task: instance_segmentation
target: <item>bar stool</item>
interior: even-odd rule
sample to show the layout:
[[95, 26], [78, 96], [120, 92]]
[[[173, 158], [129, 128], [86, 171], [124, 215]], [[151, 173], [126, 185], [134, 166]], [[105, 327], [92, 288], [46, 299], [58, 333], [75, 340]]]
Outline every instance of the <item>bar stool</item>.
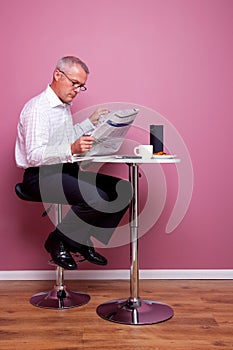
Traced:
[[[56, 271], [56, 283], [52, 290], [45, 292], [41, 292], [34, 295], [30, 298], [30, 303], [35, 306], [43, 308], [56, 309], [63, 309], [81, 306], [89, 302], [90, 298], [88, 294], [82, 292], [76, 291], [71, 291], [67, 289], [64, 283], [64, 269], [58, 265], [54, 265], [57, 266]], [[15, 187], [15, 191], [18, 197], [23, 200], [27, 201], [36, 202], [42, 202], [42, 199], [32, 197], [25, 192], [22, 183], [18, 183]], [[62, 219], [62, 203], [54, 203], [56, 205], [57, 221], [59, 224]]]

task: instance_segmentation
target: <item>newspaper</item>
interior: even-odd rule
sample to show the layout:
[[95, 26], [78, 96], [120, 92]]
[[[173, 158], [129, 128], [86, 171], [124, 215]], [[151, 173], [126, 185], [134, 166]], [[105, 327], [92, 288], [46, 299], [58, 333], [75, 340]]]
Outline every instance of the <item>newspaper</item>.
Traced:
[[139, 109], [134, 109], [118, 110], [105, 115], [102, 115], [97, 125], [95, 130], [91, 134], [94, 139], [93, 147], [90, 151], [86, 153], [86, 156], [103, 155], [107, 155], [116, 153], [118, 151], [124, 140], [124, 138], [128, 130], [134, 121], [135, 118], [139, 111]]

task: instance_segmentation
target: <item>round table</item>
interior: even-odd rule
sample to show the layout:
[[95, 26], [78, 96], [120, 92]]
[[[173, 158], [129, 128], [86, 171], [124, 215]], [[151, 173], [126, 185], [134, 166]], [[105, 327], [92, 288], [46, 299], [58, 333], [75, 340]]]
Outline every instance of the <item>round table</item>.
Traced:
[[136, 159], [133, 157], [124, 158], [119, 156], [99, 156], [92, 159], [93, 162], [127, 164], [129, 167], [129, 180], [132, 184], [133, 194], [130, 207], [130, 288], [130, 295], [127, 299], [112, 300], [104, 303], [98, 306], [96, 311], [99, 316], [106, 320], [118, 323], [133, 325], [153, 324], [165, 321], [171, 318], [174, 314], [173, 309], [169, 306], [160, 302], [152, 300], [145, 300], [139, 297], [139, 280], [138, 257], [138, 214], [139, 210], [138, 205], [138, 199], [139, 189], [138, 185], [139, 173], [139, 166], [142, 164], [170, 164], [179, 163], [180, 159], [173, 157], [163, 156], [156, 158], [140, 158]]

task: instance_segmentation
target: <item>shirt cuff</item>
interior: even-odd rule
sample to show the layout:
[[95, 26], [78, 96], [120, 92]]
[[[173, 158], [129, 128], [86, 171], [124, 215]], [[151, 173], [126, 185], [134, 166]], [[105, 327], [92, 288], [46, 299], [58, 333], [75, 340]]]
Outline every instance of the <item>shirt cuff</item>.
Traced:
[[72, 160], [71, 145], [69, 144], [64, 145], [66, 144], [62, 145], [61, 144], [60, 155], [61, 153], [60, 161], [61, 163], [72, 162]]

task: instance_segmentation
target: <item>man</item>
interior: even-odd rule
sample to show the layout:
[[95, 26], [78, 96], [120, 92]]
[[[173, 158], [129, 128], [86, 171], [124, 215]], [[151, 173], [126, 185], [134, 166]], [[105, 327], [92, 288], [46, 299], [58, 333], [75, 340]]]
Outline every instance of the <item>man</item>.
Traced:
[[87, 90], [86, 83], [89, 71], [85, 63], [76, 57], [68, 56], [59, 60], [53, 74], [52, 82], [43, 92], [26, 103], [20, 115], [15, 151], [16, 162], [18, 166], [25, 169], [23, 180], [24, 190], [35, 198], [40, 198], [42, 201], [64, 203], [64, 200], [72, 206], [62, 221], [48, 237], [45, 243], [45, 249], [50, 253], [53, 260], [56, 264], [66, 269], [76, 269], [77, 265], [70, 252], [78, 252], [87, 260], [92, 263], [102, 265], [107, 265], [107, 259], [95, 251], [90, 238], [92, 236], [107, 244], [129, 205], [132, 193], [130, 182], [98, 173], [89, 172], [81, 169], [78, 164], [72, 162], [72, 154], [84, 155], [90, 150], [93, 144], [93, 138], [86, 135], [94, 129], [100, 116], [109, 112], [106, 108], [98, 108], [89, 118], [73, 126], [70, 104], [79, 92]]

